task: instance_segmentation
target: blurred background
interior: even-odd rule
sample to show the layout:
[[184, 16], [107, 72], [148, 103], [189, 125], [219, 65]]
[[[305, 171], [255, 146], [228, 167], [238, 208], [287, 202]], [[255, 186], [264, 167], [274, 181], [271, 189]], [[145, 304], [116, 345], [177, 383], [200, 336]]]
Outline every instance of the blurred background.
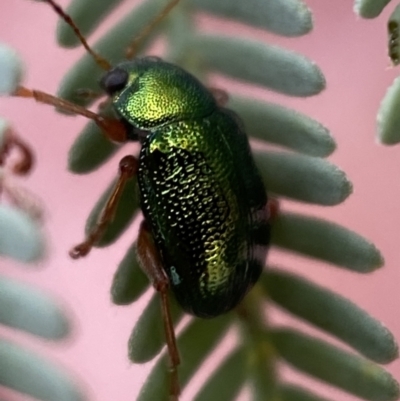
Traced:
[[[314, 261], [272, 250], [268, 261], [309, 278], [346, 296], [388, 326], [400, 341], [400, 234], [400, 146], [386, 147], [376, 143], [376, 116], [380, 101], [400, 69], [391, 67], [387, 54], [386, 22], [394, 4], [375, 20], [362, 20], [354, 14], [352, 1], [340, 0], [329, 2], [306, 0], [314, 14], [314, 30], [303, 38], [282, 38], [259, 30], [201, 15], [197, 22], [209, 32], [239, 32], [243, 37], [256, 38], [303, 53], [318, 64], [327, 79], [327, 88], [322, 94], [309, 98], [291, 98], [217, 77], [213, 84], [229, 92], [238, 92], [291, 107], [310, 116], [329, 128], [337, 143], [337, 149], [329, 159], [346, 172], [354, 187], [354, 193], [341, 205], [334, 207], [309, 206], [283, 201], [280, 206], [285, 210], [303, 211], [338, 223], [357, 232], [375, 243], [385, 257], [385, 267], [369, 275], [356, 274]], [[49, 244], [46, 260], [35, 267], [27, 267], [1, 259], [1, 273], [36, 285], [52, 294], [69, 310], [74, 323], [73, 335], [69, 341], [57, 344], [34, 341], [26, 335], [0, 328], [1, 335], [15, 339], [35, 350], [46, 352], [72, 370], [81, 378], [86, 392], [94, 400], [134, 400], [152, 364], [132, 365], [127, 358], [127, 342], [132, 328], [151, 292], [132, 306], [118, 307], [111, 304], [109, 290], [115, 269], [136, 234], [137, 225], [132, 226], [117, 243], [108, 248], [96, 249], [85, 259], [73, 261], [68, 257], [68, 250], [82, 239], [86, 218], [96, 200], [117, 172], [118, 160], [131, 148], [126, 148], [103, 167], [91, 175], [77, 176], [67, 172], [67, 151], [85, 122], [83, 118], [60, 115], [51, 108], [27, 100], [0, 98], [0, 115], [8, 119], [16, 130], [36, 150], [36, 166], [30, 177], [21, 183], [39, 196], [45, 206], [45, 229]], [[62, 76], [82, 53], [81, 49], [67, 50], [58, 48], [55, 42], [56, 15], [48, 6], [31, 1], [15, 0], [1, 3], [0, 22], [0, 41], [14, 47], [24, 60], [26, 68], [25, 85], [55, 94]], [[284, 374], [294, 382], [314, 386], [322, 395], [340, 400], [353, 400], [351, 396], [329, 388], [283, 368]], [[135, 3], [130, 0], [109, 18], [105, 28], [114, 22]], [[6, 394], [11, 401], [26, 400], [18, 394], [0, 387], [0, 395]], [[271, 318], [278, 323], [287, 323], [291, 320], [273, 309]], [[184, 394], [184, 399], [190, 399], [202, 381], [200, 377]], [[400, 381], [400, 361], [386, 367]], [[104, 31], [103, 27], [90, 38], [91, 42]], [[207, 369], [212, 369], [212, 362], [207, 362]], [[69, 1], [60, 0], [65, 7]]]

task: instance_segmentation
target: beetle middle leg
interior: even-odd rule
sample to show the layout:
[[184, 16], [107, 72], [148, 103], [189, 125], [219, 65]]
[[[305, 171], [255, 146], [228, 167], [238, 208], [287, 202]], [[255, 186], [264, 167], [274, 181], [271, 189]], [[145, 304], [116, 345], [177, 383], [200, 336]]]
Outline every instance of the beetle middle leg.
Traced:
[[176, 341], [169, 303], [168, 296], [169, 280], [164, 270], [159, 253], [154, 243], [146, 221], [142, 221], [139, 231], [137, 243], [137, 255], [142, 268], [147, 275], [156, 291], [160, 293], [161, 299], [161, 306], [167, 345], [170, 361], [170, 373], [171, 377], [170, 390], [170, 396], [173, 401], [177, 401], [180, 393], [180, 389], [178, 377], [177, 368], [180, 363], [180, 359]]
[[75, 259], [87, 255], [93, 246], [95, 244], [100, 240], [105, 230], [114, 217], [115, 213], [117, 207], [124, 188], [127, 181], [136, 175], [138, 167], [138, 160], [133, 156], [129, 155], [120, 160], [119, 167], [119, 178], [95, 226], [90, 232], [84, 242], [74, 247], [70, 252], [70, 256]]

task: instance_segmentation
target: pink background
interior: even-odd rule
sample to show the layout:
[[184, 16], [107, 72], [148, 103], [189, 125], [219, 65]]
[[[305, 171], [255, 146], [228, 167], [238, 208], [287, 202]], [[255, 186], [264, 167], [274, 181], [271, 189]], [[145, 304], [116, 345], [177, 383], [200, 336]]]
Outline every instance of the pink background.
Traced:
[[[304, 53], [320, 66], [327, 80], [327, 88], [321, 95], [307, 99], [294, 99], [276, 95], [263, 89], [236, 85], [235, 90], [292, 107], [313, 117], [329, 128], [336, 139], [339, 148], [329, 159], [342, 168], [354, 184], [354, 194], [343, 204], [334, 208], [312, 207], [282, 203], [282, 208], [288, 210], [303, 210], [339, 223], [361, 234], [375, 243], [385, 256], [386, 264], [382, 270], [363, 276], [297, 257], [271, 252], [270, 262], [281, 264], [348, 297], [387, 325], [400, 340], [399, 306], [400, 260], [399, 232], [400, 226], [399, 196], [400, 192], [400, 146], [386, 147], [377, 144], [375, 138], [377, 108], [386, 90], [399, 72], [399, 68], [390, 68], [386, 52], [386, 25], [388, 11], [373, 21], [360, 20], [352, 11], [352, 2], [343, 0], [332, 2], [306, 1], [314, 11], [315, 28], [312, 34], [298, 39], [285, 39], [236, 24], [223, 24], [224, 31], [233, 33], [240, 29], [243, 36], [262, 39]], [[1, 99], [0, 115], [9, 119], [17, 131], [36, 148], [38, 162], [32, 175], [24, 184], [39, 194], [46, 206], [46, 232], [50, 242], [47, 260], [37, 268], [26, 268], [11, 262], [2, 262], [2, 273], [33, 283], [53, 294], [71, 311], [75, 324], [72, 340], [59, 344], [45, 344], [23, 335], [1, 329], [2, 334], [20, 341], [39, 351], [51, 349], [51, 356], [73, 370], [84, 380], [87, 393], [95, 400], [134, 400], [152, 364], [133, 367], [126, 358], [126, 342], [145, 299], [129, 307], [116, 307], [110, 303], [109, 288], [114, 271], [135, 234], [135, 226], [131, 228], [117, 244], [109, 248], [95, 251], [85, 260], [74, 262], [67, 257], [67, 250], [82, 238], [85, 219], [93, 204], [117, 170], [117, 158], [90, 176], [74, 176], [66, 171], [66, 152], [84, 122], [82, 118], [60, 116], [50, 108], [19, 99]], [[63, 74], [81, 54], [81, 50], [66, 51], [55, 46], [54, 35], [56, 17], [48, 7], [30, 1], [14, 0], [1, 3], [0, 41], [11, 45], [19, 51], [27, 66], [25, 85], [54, 93]], [[318, 385], [320, 393], [335, 399], [352, 400], [349, 395]], [[202, 18], [201, 22], [211, 31], [221, 31], [220, 21]], [[290, 378], [300, 384], [315, 386], [315, 382], [289, 372]], [[400, 363], [396, 362], [386, 367], [400, 381]], [[201, 382], [197, 381], [185, 393], [183, 399], [190, 399]], [[216, 84], [230, 92], [233, 87], [232, 81], [220, 80]], [[277, 322], [290, 322], [289, 318], [273, 313]], [[8, 393], [10, 400], [22, 399], [14, 393]]]

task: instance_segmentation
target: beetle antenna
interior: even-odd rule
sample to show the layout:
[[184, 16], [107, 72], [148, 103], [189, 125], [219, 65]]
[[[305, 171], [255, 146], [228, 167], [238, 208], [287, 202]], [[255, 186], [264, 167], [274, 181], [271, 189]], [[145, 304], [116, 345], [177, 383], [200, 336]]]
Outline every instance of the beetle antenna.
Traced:
[[125, 125], [119, 120], [115, 118], [111, 118], [97, 114], [85, 108], [61, 98], [56, 97], [47, 93], [37, 90], [32, 90], [19, 85], [12, 95], [17, 97], [32, 98], [38, 102], [54, 106], [64, 111], [83, 116], [94, 121], [103, 131], [110, 140], [116, 142], [125, 142], [127, 138], [126, 137], [127, 132]]
[[94, 59], [97, 64], [103, 69], [107, 71], [111, 69], [112, 65], [104, 58], [93, 50], [88, 44], [85, 38], [70, 16], [64, 12], [60, 5], [58, 5], [55, 1], [51, 0], [42, 0], [50, 5], [59, 16], [71, 27], [82, 44], [87, 51]]
[[136, 56], [138, 48], [154, 29], [169, 13], [179, 2], [181, 0], [170, 0], [162, 10], [150, 23], [145, 26], [142, 30], [134, 39], [126, 50], [126, 58], [129, 60]]

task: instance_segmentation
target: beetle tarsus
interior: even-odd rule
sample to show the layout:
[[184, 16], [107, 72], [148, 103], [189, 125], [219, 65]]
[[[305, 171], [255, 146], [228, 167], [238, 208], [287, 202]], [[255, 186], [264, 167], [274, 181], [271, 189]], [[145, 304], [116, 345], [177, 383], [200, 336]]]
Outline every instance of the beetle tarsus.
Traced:
[[92, 245], [85, 242], [76, 246], [70, 250], [69, 254], [72, 259], [77, 259], [86, 256], [90, 251], [92, 247]]

